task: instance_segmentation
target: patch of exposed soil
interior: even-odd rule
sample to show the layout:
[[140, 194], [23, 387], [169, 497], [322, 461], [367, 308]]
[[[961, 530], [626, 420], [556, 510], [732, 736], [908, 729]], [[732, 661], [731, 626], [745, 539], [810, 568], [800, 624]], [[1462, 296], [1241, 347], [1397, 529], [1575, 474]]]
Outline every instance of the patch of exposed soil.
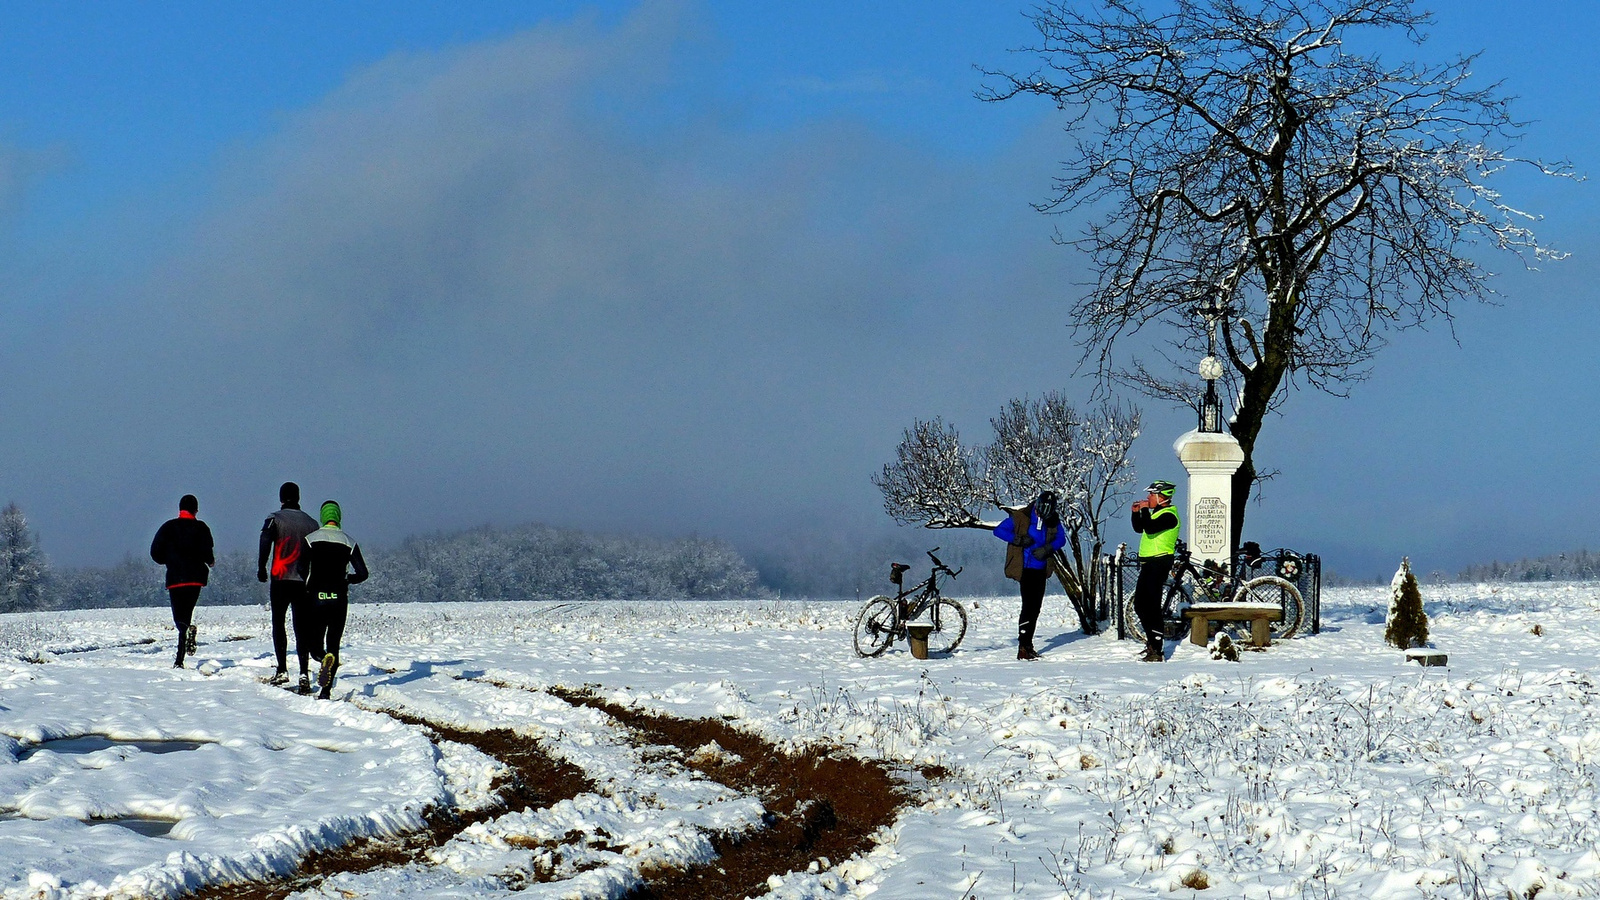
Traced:
[[338, 848], [310, 853], [293, 875], [271, 881], [212, 886], [192, 895], [197, 900], [281, 900], [294, 892], [309, 889], [330, 876], [410, 864], [475, 823], [487, 821], [509, 811], [546, 807], [595, 789], [594, 785], [579, 768], [546, 754], [536, 742], [504, 728], [485, 732], [469, 732], [390, 712], [396, 719], [427, 729], [434, 738], [470, 745], [508, 766], [513, 772], [493, 784], [497, 802], [484, 808], [468, 811], [432, 809], [425, 814], [426, 826], [421, 830], [390, 838], [362, 838]]
[[754, 832], [710, 837], [719, 857], [709, 864], [681, 870], [644, 873], [646, 883], [627, 896], [631, 900], [733, 900], [766, 894], [768, 877], [806, 869], [815, 860], [840, 861], [871, 849], [873, 833], [891, 822], [908, 792], [883, 764], [811, 751], [790, 757], [766, 741], [714, 719], [682, 719], [638, 711], [607, 702], [588, 692], [553, 688], [549, 692], [569, 702], [602, 710], [634, 731], [642, 743], [674, 747], [682, 751], [682, 764], [731, 789], [759, 797], [768, 812], [768, 827]]

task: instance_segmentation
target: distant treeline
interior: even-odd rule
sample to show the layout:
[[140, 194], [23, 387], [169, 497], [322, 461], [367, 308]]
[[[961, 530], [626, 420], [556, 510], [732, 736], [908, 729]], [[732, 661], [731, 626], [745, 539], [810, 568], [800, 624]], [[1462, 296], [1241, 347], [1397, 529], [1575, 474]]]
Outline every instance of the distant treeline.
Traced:
[[[1468, 566], [1462, 569], [1453, 576], [1443, 571], [1431, 571], [1425, 576], [1419, 571], [1418, 577], [1432, 583], [1456, 582], [1461, 583], [1574, 581], [1600, 580], [1600, 555], [1581, 549], [1510, 562], [1496, 561]], [[1388, 584], [1391, 578], [1355, 578], [1343, 577], [1335, 573], [1325, 573], [1323, 583], [1327, 586], [1351, 586]]]
[[[412, 537], [393, 548], [362, 548], [372, 576], [352, 591], [355, 602], [412, 602], [502, 600], [713, 600], [769, 597], [851, 599], [891, 592], [889, 562], [912, 564], [908, 578], [925, 578], [930, 564], [924, 550], [940, 547], [939, 556], [953, 568], [966, 567], [947, 591], [959, 594], [1013, 593], [1015, 585], [1003, 579], [1003, 545], [987, 533], [935, 533], [912, 529], [862, 539], [796, 534], [746, 558], [724, 540], [697, 537], [668, 539], [599, 534], [534, 524], [501, 529], [482, 527], [466, 531]], [[36, 609], [72, 609], [165, 605], [160, 568], [147, 559], [129, 556], [114, 566], [58, 569], [48, 572]], [[252, 551], [220, 554], [201, 602], [213, 605], [262, 604], [266, 589], [256, 581], [256, 556]]]
[[[1321, 582], [1324, 587], [1355, 587], [1381, 585], [1386, 585], [1390, 583], [1392, 576], [1350, 576], [1336, 571], [1324, 569]], [[1434, 582], [1439, 579], [1430, 579]]]
[[[695, 537], [673, 539], [597, 534], [532, 524], [502, 529], [488, 527], [409, 538], [396, 548], [362, 548], [372, 577], [351, 593], [355, 602], [405, 602], [521, 600], [721, 600], [767, 596], [755, 570], [724, 540]], [[115, 566], [47, 570], [32, 609], [71, 609], [165, 605], [160, 566], [131, 555]], [[211, 605], [244, 605], [264, 603], [265, 587], [256, 580], [256, 556], [252, 551], [220, 554], [200, 602]]]
[[[1453, 575], [1441, 570], [1415, 573], [1420, 580], [1433, 584], [1450, 583], [1584, 581], [1600, 579], [1600, 554], [1593, 554], [1586, 550], [1577, 550], [1508, 562], [1496, 561], [1468, 566]], [[1350, 577], [1330, 570], [1324, 570], [1323, 585], [1329, 587], [1388, 585], [1393, 576]]]
[[[889, 579], [891, 561], [912, 566], [905, 579], [908, 587], [927, 577], [931, 564], [925, 552], [939, 547], [937, 556], [953, 569], [963, 570], [955, 582], [941, 581], [941, 589], [948, 594], [986, 596], [1016, 593], [1016, 584], [1003, 578], [1005, 544], [988, 532], [971, 529], [932, 530], [908, 527], [869, 533], [803, 531], [786, 533], [783, 539], [750, 551], [748, 557], [760, 574], [761, 584], [782, 596], [821, 599], [860, 599], [894, 592]], [[1059, 598], [1060, 588], [1052, 581], [1051, 596]]]
[[[1003, 579], [1004, 546], [984, 531], [901, 528], [849, 534], [830, 530], [781, 531], [745, 556], [725, 540], [697, 537], [670, 539], [585, 532], [535, 524], [505, 528], [483, 527], [464, 531], [415, 536], [392, 548], [362, 547], [373, 576], [352, 593], [355, 603], [505, 600], [710, 600], [771, 597], [856, 600], [894, 590], [888, 579], [890, 561], [911, 564], [907, 587], [926, 577], [930, 563], [924, 551], [936, 548], [946, 564], [963, 570], [956, 582], [945, 582], [945, 592], [960, 595], [1012, 594], [1016, 585]], [[167, 604], [160, 568], [143, 555], [130, 555], [112, 566], [53, 568], [42, 553], [22, 511], [13, 503], [0, 512], [0, 611], [141, 607]], [[247, 605], [263, 603], [267, 591], [256, 579], [255, 551], [220, 553], [200, 602], [210, 605]]]
[[1573, 551], [1532, 558], [1526, 558], [1510, 563], [1497, 561], [1465, 568], [1456, 576], [1459, 582], [1497, 582], [1580, 581], [1600, 578], [1600, 556], [1581, 549]]

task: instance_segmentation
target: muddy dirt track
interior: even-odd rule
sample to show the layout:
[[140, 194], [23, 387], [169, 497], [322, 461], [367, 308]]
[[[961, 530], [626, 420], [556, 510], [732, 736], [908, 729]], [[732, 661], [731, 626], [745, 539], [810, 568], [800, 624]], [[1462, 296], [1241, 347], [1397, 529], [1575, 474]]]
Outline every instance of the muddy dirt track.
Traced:
[[[600, 710], [626, 728], [633, 744], [674, 761], [727, 788], [758, 798], [766, 811], [763, 827], [750, 831], [708, 835], [718, 858], [703, 866], [642, 872], [643, 883], [627, 896], [633, 900], [730, 900], [766, 894], [768, 877], [803, 870], [817, 860], [826, 866], [871, 849], [875, 832], [889, 823], [908, 796], [906, 788], [881, 764], [814, 751], [791, 757], [766, 741], [718, 720], [677, 718], [619, 707], [582, 690], [551, 689], [548, 693], [574, 705]], [[314, 887], [332, 875], [427, 863], [427, 854], [470, 826], [508, 812], [543, 808], [597, 789], [580, 769], [551, 755], [535, 741], [504, 729], [474, 733], [386, 710], [388, 715], [426, 730], [434, 740], [447, 740], [472, 746], [506, 765], [512, 772], [494, 785], [496, 802], [480, 810], [432, 810], [426, 815], [427, 828], [396, 837], [360, 839], [342, 847], [310, 854], [292, 875], [270, 881], [213, 886], [188, 896], [200, 900], [277, 900]], [[549, 872], [531, 872], [527, 880], [546, 880]]]
[[[712, 838], [719, 858], [708, 864], [656, 875], [628, 896], [634, 900], [732, 900], [765, 894], [768, 877], [805, 869], [814, 860], [840, 861], [870, 849], [875, 831], [890, 822], [907, 795], [882, 765], [814, 752], [789, 757], [761, 738], [737, 730], [721, 720], [683, 719], [632, 710], [602, 701], [591, 694], [554, 689], [550, 692], [573, 703], [600, 709], [633, 731], [643, 743], [676, 748], [684, 753], [684, 763], [711, 780], [759, 798], [768, 812], [767, 827], [757, 832]], [[697, 752], [713, 742], [725, 753], [714, 754]]]

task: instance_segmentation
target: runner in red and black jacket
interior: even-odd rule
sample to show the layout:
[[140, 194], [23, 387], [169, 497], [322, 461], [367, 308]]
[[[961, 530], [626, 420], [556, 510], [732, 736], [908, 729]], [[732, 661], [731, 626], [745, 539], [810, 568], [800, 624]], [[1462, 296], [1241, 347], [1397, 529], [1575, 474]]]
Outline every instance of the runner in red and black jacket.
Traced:
[[260, 582], [268, 582], [273, 638], [277, 669], [270, 682], [277, 685], [288, 682], [286, 617], [292, 607], [297, 650], [302, 662], [301, 668], [304, 672], [306, 655], [315, 641], [315, 611], [307, 596], [301, 567], [303, 538], [318, 529], [318, 522], [299, 507], [300, 489], [295, 482], [285, 482], [279, 489], [281, 508], [266, 519], [260, 534], [257, 577]]
[[210, 567], [215, 563], [213, 538], [209, 527], [197, 518], [198, 502], [194, 495], [186, 494], [179, 500], [179, 517], [167, 521], [159, 528], [152, 542], [150, 554], [154, 562], [167, 567], [165, 581], [178, 634], [178, 645], [174, 666], [181, 669], [186, 655], [196, 651], [196, 628], [192, 623], [193, 613], [202, 587], [208, 583]]

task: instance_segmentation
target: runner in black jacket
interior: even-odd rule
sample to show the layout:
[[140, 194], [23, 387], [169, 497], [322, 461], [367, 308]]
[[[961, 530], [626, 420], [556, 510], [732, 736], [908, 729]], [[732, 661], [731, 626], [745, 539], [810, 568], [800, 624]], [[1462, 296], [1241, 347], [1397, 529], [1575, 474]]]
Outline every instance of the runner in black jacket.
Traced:
[[287, 640], [286, 617], [292, 607], [297, 652], [302, 677], [308, 672], [308, 653], [314, 642], [314, 610], [306, 595], [304, 578], [300, 564], [303, 538], [318, 529], [318, 522], [299, 508], [300, 490], [295, 482], [285, 482], [279, 489], [281, 508], [267, 518], [260, 533], [257, 581], [268, 582], [270, 576], [269, 598], [272, 621], [272, 631], [277, 668], [270, 681], [275, 685], [287, 682]]
[[[320, 506], [319, 517], [324, 526], [304, 539], [303, 550], [307, 593], [317, 607], [315, 652], [324, 654], [319, 674], [320, 699], [329, 699], [339, 660], [339, 650], [348, 608], [348, 586], [366, 580], [369, 574], [358, 545], [340, 528], [342, 513], [338, 503], [329, 499]], [[301, 685], [303, 691], [310, 688], [303, 673]]]
[[193, 613], [202, 587], [208, 582], [210, 567], [215, 564], [213, 538], [208, 526], [197, 518], [198, 504], [196, 496], [187, 494], [180, 499], [178, 517], [167, 521], [158, 530], [152, 542], [150, 553], [155, 563], [167, 566], [165, 581], [178, 634], [178, 644], [174, 666], [181, 669], [186, 655], [196, 651], [196, 629], [192, 622]]

